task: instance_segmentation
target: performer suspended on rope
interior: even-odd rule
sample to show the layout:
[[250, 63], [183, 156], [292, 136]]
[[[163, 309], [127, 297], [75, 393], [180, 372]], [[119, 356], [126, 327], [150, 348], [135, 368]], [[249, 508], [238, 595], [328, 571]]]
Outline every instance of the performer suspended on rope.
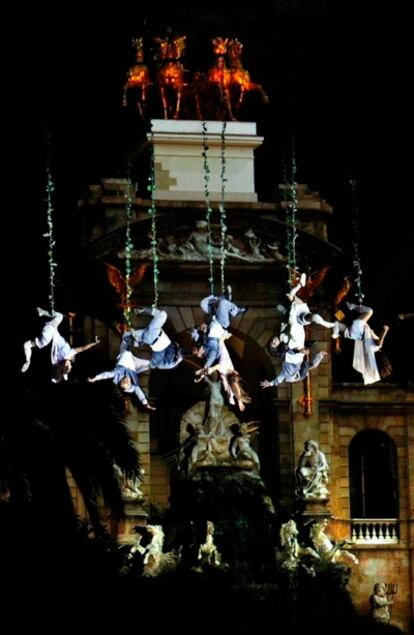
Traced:
[[208, 325], [205, 323], [191, 330], [191, 336], [195, 343], [192, 349], [192, 354], [199, 358], [205, 358], [204, 366], [195, 373], [196, 377], [195, 381], [198, 382], [217, 371], [219, 373], [223, 388], [229, 399], [229, 403], [234, 405], [236, 399], [238, 407], [242, 412], [245, 408], [245, 403], [250, 403], [251, 400], [243, 386], [243, 381], [238, 373], [235, 369], [225, 342], [232, 335], [225, 330], [214, 316]]
[[274, 380], [271, 381], [265, 380], [259, 383], [263, 389], [277, 386], [285, 382], [288, 383], [295, 383], [303, 380], [308, 376], [309, 372], [317, 367], [327, 355], [327, 351], [321, 351], [315, 354], [312, 360], [308, 362], [309, 348], [302, 348], [296, 351], [288, 350], [284, 353], [284, 360], [280, 371]]
[[206, 369], [210, 368], [220, 355], [220, 342], [223, 342], [231, 336], [229, 332], [223, 328], [219, 321], [213, 316], [209, 324], [205, 323], [202, 324], [196, 328], [191, 329], [191, 337], [194, 342], [192, 349], [192, 354], [200, 358], [206, 357], [204, 365], [205, 370]]
[[149, 315], [153, 318], [145, 329], [131, 329], [123, 334], [121, 343], [120, 352], [128, 350], [134, 346], [138, 347], [145, 342], [152, 350], [152, 356], [150, 362], [150, 368], [153, 369], [157, 368], [166, 370], [175, 368], [183, 359], [183, 352], [179, 345], [171, 340], [162, 328], [168, 317], [166, 311], [153, 307], [140, 307], [133, 310], [137, 314], [144, 314]]
[[[285, 174], [285, 191], [287, 200], [286, 211], [287, 243], [289, 270], [289, 280], [291, 288], [287, 296], [290, 303], [289, 309], [279, 304], [277, 310], [288, 317], [287, 322], [283, 323], [279, 337], [275, 336], [268, 342], [268, 350], [271, 355], [283, 355], [283, 363], [280, 371], [276, 378], [271, 381], [265, 380], [259, 383], [263, 389], [282, 384], [283, 382], [292, 383], [304, 380], [308, 375], [310, 371], [317, 367], [328, 354], [324, 351], [319, 352], [309, 361], [309, 349], [305, 347], [305, 326], [315, 323], [326, 328], [333, 328], [335, 323], [326, 321], [318, 314], [311, 312], [307, 303], [297, 297], [297, 293], [306, 286], [306, 274], [302, 273], [297, 284], [295, 284], [296, 264], [296, 241], [297, 237], [296, 224], [296, 216], [298, 209], [294, 136], [292, 139], [290, 181]], [[321, 282], [327, 270], [325, 267], [314, 280], [317, 284]], [[309, 289], [313, 293], [315, 284]], [[306, 299], [312, 294], [308, 293]]]
[[341, 333], [347, 339], [354, 340], [353, 368], [362, 375], [365, 386], [381, 380], [381, 375], [386, 376], [389, 372], [379, 372], [375, 354], [381, 350], [386, 335], [389, 329], [387, 325], [383, 326], [381, 335], [377, 336], [368, 324], [374, 312], [370, 307], [362, 305], [364, 294], [362, 290], [362, 267], [360, 259], [359, 234], [359, 215], [357, 201], [357, 183], [355, 179], [350, 178], [353, 219], [353, 230], [354, 234], [352, 243], [353, 249], [352, 259], [355, 270], [355, 278], [356, 294], [359, 304], [345, 303], [350, 311], [356, 312], [356, 316], [348, 326], [337, 320], [331, 336], [336, 340]]
[[243, 385], [244, 383], [239, 374], [235, 369], [228, 350], [224, 340], [219, 340], [219, 354], [214, 365], [206, 365], [195, 373], [196, 377], [195, 381], [197, 382], [211, 375], [215, 372], [219, 373], [223, 388], [228, 398], [231, 405], [235, 405], [236, 401], [240, 411], [245, 411], [245, 404], [251, 402], [251, 399]]
[[232, 302], [232, 289], [230, 285], [227, 285], [225, 294], [217, 296], [215, 295], [209, 295], [201, 300], [200, 305], [203, 310], [210, 320], [214, 316], [224, 329], [227, 329], [230, 325], [230, 318], [247, 312], [248, 307], [240, 307]]
[[25, 362], [21, 369], [21, 372], [26, 372], [30, 365], [33, 348], [44, 348], [51, 342], [51, 360], [53, 371], [53, 376], [51, 380], [54, 383], [58, 383], [63, 380], [67, 380], [68, 376], [72, 369], [76, 354], [83, 352], [97, 345], [100, 341], [98, 337], [92, 342], [80, 347], [73, 348], [63, 337], [59, 332], [58, 328], [63, 319], [63, 314], [58, 312], [51, 313], [38, 307], [37, 310], [39, 316], [52, 318], [43, 326], [41, 335], [32, 340], [27, 340], [24, 344]]
[[350, 311], [354, 311], [357, 315], [348, 327], [343, 322], [336, 321], [332, 334], [332, 338], [337, 339], [341, 333], [347, 339], [354, 340], [354, 345], [353, 368], [358, 372], [362, 374], [364, 383], [366, 385], [380, 381], [381, 377], [378, 368], [375, 353], [381, 350], [385, 337], [389, 330], [389, 326], [384, 325], [380, 336], [376, 335], [368, 323], [373, 314], [372, 308], [361, 304], [357, 305], [346, 301], [346, 305]]
[[290, 305], [289, 309], [279, 304], [276, 308], [283, 314], [288, 314], [288, 322], [282, 322], [280, 336], [272, 338], [268, 346], [269, 352], [273, 349], [280, 347], [279, 352], [283, 352], [283, 347], [287, 350], [297, 350], [305, 347], [305, 326], [312, 324], [317, 324], [326, 328], [334, 328], [336, 323], [327, 321], [318, 314], [311, 312], [307, 303], [296, 296], [300, 289], [304, 288], [306, 284], [306, 274], [302, 273], [299, 280], [298, 284], [291, 289], [287, 295]]
[[[306, 275], [302, 272], [298, 283], [291, 289], [287, 295], [290, 305], [288, 321], [282, 324], [280, 336], [275, 336], [268, 342], [268, 350], [271, 355], [283, 355], [283, 362], [280, 372], [273, 381], [263, 380], [260, 387], [267, 388], [285, 383], [293, 383], [304, 380], [308, 376], [309, 372], [317, 367], [328, 354], [324, 351], [318, 352], [309, 362], [309, 349], [305, 347], [305, 326], [315, 323], [326, 328], [334, 328], [335, 323], [324, 320], [319, 314], [311, 312], [306, 302], [297, 297], [297, 292], [306, 286]], [[278, 304], [278, 310], [283, 313], [288, 313], [288, 309]]]
[[140, 374], [150, 369], [150, 361], [139, 358], [135, 356], [129, 351], [123, 351], [118, 355], [115, 367], [110, 371], [105, 371], [98, 374], [93, 377], [88, 377], [88, 382], [93, 383], [101, 380], [112, 379], [113, 383], [117, 385], [123, 392], [131, 394], [134, 393], [145, 408], [149, 410], [155, 410], [156, 408], [150, 405], [146, 396], [140, 386], [139, 379]]

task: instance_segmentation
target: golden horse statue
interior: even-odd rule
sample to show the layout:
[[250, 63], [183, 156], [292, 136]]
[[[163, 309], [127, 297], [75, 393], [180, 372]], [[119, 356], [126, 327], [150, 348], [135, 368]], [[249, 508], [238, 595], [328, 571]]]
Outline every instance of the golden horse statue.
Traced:
[[225, 111], [227, 111], [230, 121], [235, 121], [236, 119], [232, 111], [230, 95], [230, 89], [232, 78], [231, 71], [228, 67], [226, 61], [227, 48], [230, 40], [227, 38], [217, 37], [212, 40], [213, 47], [213, 51], [216, 57], [216, 63], [208, 70], [207, 79], [208, 84], [215, 86], [219, 89], [221, 108], [224, 106], [224, 111], [221, 116], [218, 117], [219, 119], [224, 118]]
[[146, 102], [147, 88], [152, 84], [148, 69], [144, 62], [144, 54], [143, 37], [132, 39], [132, 43], [135, 50], [135, 63], [129, 70], [127, 74], [127, 80], [124, 86], [123, 97], [123, 107], [127, 106], [127, 94], [130, 89], [141, 89], [141, 95], [140, 100], [137, 101], [137, 106], [139, 110], [141, 117], [144, 118]]
[[[157, 82], [160, 92], [163, 110], [164, 119], [168, 119], [171, 113], [174, 119], [178, 119], [180, 114], [182, 94], [185, 85], [184, 78], [185, 69], [180, 60], [183, 56], [186, 44], [186, 36], [177, 36], [172, 39], [168, 34], [167, 39], [154, 38], [159, 48], [155, 59], [161, 61], [157, 73]], [[175, 105], [169, 102], [169, 92], [175, 93]]]
[[261, 85], [251, 81], [249, 72], [242, 66], [241, 57], [243, 49], [243, 44], [236, 38], [228, 42], [227, 48], [229, 65], [230, 65], [231, 82], [231, 86], [235, 86], [239, 89], [239, 93], [237, 101], [236, 108], [240, 108], [244, 100], [246, 92], [251, 91], [258, 91], [261, 95], [264, 103], [269, 103], [269, 98]]

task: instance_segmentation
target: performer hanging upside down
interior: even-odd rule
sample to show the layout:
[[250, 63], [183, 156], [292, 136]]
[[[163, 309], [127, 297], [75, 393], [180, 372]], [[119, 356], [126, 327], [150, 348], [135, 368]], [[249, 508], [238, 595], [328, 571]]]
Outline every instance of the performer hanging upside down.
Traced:
[[348, 309], [356, 312], [358, 317], [354, 319], [349, 327], [341, 322], [335, 322], [335, 326], [332, 333], [332, 338], [337, 339], [341, 333], [347, 339], [354, 340], [354, 345], [353, 368], [362, 374], [365, 385], [377, 382], [381, 379], [378, 369], [375, 355], [382, 347], [385, 337], [389, 330], [389, 326], [384, 325], [380, 336], [376, 335], [368, 324], [369, 319], [373, 316], [373, 310], [367, 306], [346, 303]]
[[52, 383], [58, 383], [63, 380], [67, 380], [75, 359], [76, 354], [83, 352], [93, 347], [101, 341], [96, 337], [94, 342], [89, 343], [83, 346], [74, 348], [67, 342], [59, 332], [58, 328], [63, 318], [63, 314], [58, 312], [53, 315], [47, 311], [37, 307], [37, 311], [39, 315], [51, 318], [43, 327], [41, 335], [33, 340], [27, 340], [24, 344], [25, 362], [21, 368], [21, 372], [26, 372], [30, 365], [32, 352], [32, 348], [45, 348], [51, 341], [51, 360], [53, 371]]
[[226, 290], [226, 294], [221, 296], [209, 295], [201, 300], [200, 305], [203, 310], [210, 319], [214, 316], [224, 329], [227, 329], [230, 325], [230, 318], [238, 315], [243, 314], [248, 310], [248, 307], [240, 307], [232, 302], [232, 290], [230, 285], [227, 285]]
[[183, 359], [183, 352], [177, 343], [172, 341], [162, 328], [168, 317], [166, 311], [156, 308], [146, 307], [134, 308], [135, 314], [146, 314], [152, 316], [151, 321], [145, 329], [132, 329], [123, 334], [121, 343], [120, 352], [127, 350], [134, 346], [138, 347], [143, 343], [147, 344], [152, 349], [152, 356], [150, 362], [150, 368], [155, 369], [171, 369], [176, 367]]
[[136, 357], [129, 351], [122, 351], [117, 358], [116, 365], [113, 370], [100, 373], [92, 377], [88, 378], [88, 382], [94, 383], [101, 380], [112, 379], [115, 384], [125, 393], [134, 393], [146, 409], [150, 410], [156, 410], [150, 405], [146, 396], [139, 384], [139, 374], [140, 374], [150, 369], [150, 361]]
[[195, 343], [192, 349], [192, 354], [200, 358], [205, 356], [206, 360], [204, 366], [205, 369], [211, 367], [214, 362], [219, 358], [220, 352], [220, 342], [227, 339], [232, 336], [228, 331], [224, 329], [214, 315], [209, 324], [203, 323], [197, 328], [191, 329], [191, 338]]
[[309, 354], [309, 349], [303, 348], [296, 351], [288, 350], [284, 355], [284, 360], [280, 371], [276, 378], [271, 381], [265, 380], [259, 383], [263, 389], [267, 388], [277, 386], [285, 382], [288, 383], [293, 383], [304, 380], [311, 370], [315, 369], [327, 355], [327, 351], [321, 351], [316, 354], [310, 362], [308, 360], [305, 356]]
[[326, 328], [334, 328], [336, 322], [331, 322], [327, 321], [318, 314], [311, 312], [307, 303], [297, 297], [298, 291], [306, 285], [306, 274], [301, 274], [299, 283], [289, 291], [287, 297], [290, 302], [290, 308], [288, 309], [281, 305], [277, 305], [277, 309], [284, 314], [288, 314], [288, 321], [282, 324], [280, 338], [280, 342], [286, 344], [287, 349], [300, 349], [305, 347], [305, 332], [304, 327], [312, 323], [317, 324]]
[[222, 339], [219, 343], [219, 356], [216, 364], [208, 366], [206, 365], [195, 373], [196, 377], [195, 381], [198, 382], [217, 371], [219, 374], [223, 387], [231, 405], [233, 405], [237, 402], [240, 411], [245, 411], [245, 403], [250, 403], [251, 399], [245, 390], [242, 384], [242, 380], [239, 374], [235, 369], [227, 348], [224, 341]]

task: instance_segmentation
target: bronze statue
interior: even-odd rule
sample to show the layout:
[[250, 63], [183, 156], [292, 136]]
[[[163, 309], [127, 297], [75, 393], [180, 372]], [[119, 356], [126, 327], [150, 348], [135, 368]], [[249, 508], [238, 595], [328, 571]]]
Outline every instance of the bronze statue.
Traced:
[[127, 80], [124, 86], [123, 99], [123, 106], [127, 106], [127, 94], [130, 89], [140, 89], [140, 99], [138, 99], [137, 104], [138, 109], [142, 118], [144, 118], [147, 98], [147, 88], [152, 85], [150, 78], [148, 67], [144, 64], [144, 56], [143, 37], [132, 39], [132, 43], [135, 49], [136, 60], [134, 65], [129, 70], [127, 76]]

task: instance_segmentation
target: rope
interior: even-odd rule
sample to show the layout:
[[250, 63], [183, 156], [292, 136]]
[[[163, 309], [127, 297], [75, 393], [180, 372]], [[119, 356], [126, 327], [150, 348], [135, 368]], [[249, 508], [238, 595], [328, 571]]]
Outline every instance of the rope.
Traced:
[[151, 219], [151, 244], [153, 263], [153, 277], [154, 295], [153, 308], [157, 308], [159, 294], [158, 290], [159, 274], [159, 270], [158, 266], [159, 258], [157, 247], [156, 205], [155, 198], [156, 185], [155, 180], [155, 169], [154, 142], [152, 124], [150, 124], [150, 141], [151, 139], [150, 148], [150, 172], [148, 190], [150, 193], [151, 204], [148, 213]]
[[46, 178], [46, 191], [47, 213], [47, 232], [42, 235], [48, 239], [48, 252], [47, 250], [49, 269], [49, 296], [48, 296], [51, 315], [54, 315], [55, 309], [55, 271], [57, 264], [54, 260], [54, 250], [55, 244], [53, 228], [53, 214], [54, 210], [52, 200], [52, 193], [54, 190], [54, 184], [52, 178], [50, 162], [50, 138], [47, 132], [47, 155]]
[[125, 194], [126, 235], [125, 236], [125, 279], [126, 295], [124, 309], [124, 315], [125, 323], [129, 326], [131, 326], [131, 303], [130, 301], [132, 292], [131, 283], [130, 285], [132, 271], [131, 266], [131, 259], [133, 248], [133, 244], [131, 236], [132, 204], [132, 184], [130, 174], [130, 165], [128, 162], [127, 187]]
[[207, 244], [209, 263], [209, 275], [210, 291], [211, 295], [214, 295], [214, 279], [213, 256], [211, 229], [211, 218], [212, 210], [210, 200], [210, 194], [208, 185], [210, 178], [210, 170], [207, 155], [208, 148], [207, 141], [207, 125], [206, 121], [202, 121], [203, 146], [203, 150], [202, 154], [203, 158], [204, 178], [204, 193], [206, 205], [207, 236]]
[[362, 292], [362, 275], [363, 271], [361, 265], [359, 243], [359, 214], [357, 202], [357, 196], [356, 192], [357, 184], [356, 180], [350, 178], [349, 182], [351, 189], [352, 220], [353, 236], [352, 246], [353, 252], [353, 265], [355, 272], [355, 284], [356, 290], [355, 294], [360, 305], [366, 295]]
[[225, 176], [226, 172], [225, 145], [225, 134], [227, 125], [227, 121], [223, 121], [221, 136], [221, 171], [220, 175], [221, 185], [221, 198], [219, 206], [221, 235], [220, 246], [221, 251], [220, 264], [221, 290], [223, 295], [225, 292], [225, 274], [226, 252], [226, 233], [227, 229], [226, 222], [226, 212], [224, 204], [225, 196], [225, 185], [227, 180]]
[[289, 179], [286, 173], [286, 164], [284, 164], [284, 171], [285, 193], [287, 202], [286, 211], [286, 222], [287, 254], [288, 280], [290, 288], [295, 285], [296, 260], [296, 241], [298, 235], [296, 229], [296, 216], [298, 209], [296, 173], [295, 139], [293, 135], [292, 140], [291, 151], [290, 172]]

